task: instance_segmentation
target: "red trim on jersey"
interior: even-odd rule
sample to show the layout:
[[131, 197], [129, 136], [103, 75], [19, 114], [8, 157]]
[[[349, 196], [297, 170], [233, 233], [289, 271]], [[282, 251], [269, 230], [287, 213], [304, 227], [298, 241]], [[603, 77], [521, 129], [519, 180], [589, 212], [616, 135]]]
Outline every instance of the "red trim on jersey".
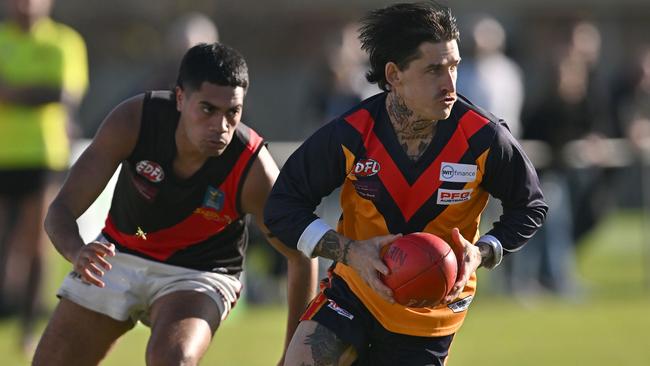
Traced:
[[154, 232], [144, 232], [144, 237], [136, 235], [136, 232], [130, 235], [122, 232], [117, 229], [110, 214], [106, 221], [104, 231], [121, 245], [130, 249], [140, 252], [158, 260], [163, 261], [168, 258], [175, 252], [188, 246], [205, 240], [211, 236], [216, 235], [227, 226], [230, 222], [219, 222], [211, 221], [195, 211], [195, 212], [179, 223], [171, 227]]
[[254, 130], [248, 129], [249, 136], [248, 137], [248, 142], [246, 147], [224, 181], [219, 187], [220, 190], [224, 192], [234, 192], [233, 198], [233, 212], [236, 212], [239, 216], [243, 215], [237, 211], [236, 200], [239, 194], [240, 182], [241, 176], [248, 165], [251, 158], [258, 150], [263, 141], [262, 137], [257, 134]]
[[302, 316], [301, 315], [300, 321], [311, 320], [314, 315], [319, 311], [328, 299], [322, 291], [316, 297], [310, 304]]
[[467, 140], [490, 121], [471, 110], [463, 115], [459, 121], [458, 126], [447, 144], [433, 162], [418, 178], [413, 185], [409, 185], [399, 168], [374, 132], [374, 121], [368, 110], [361, 109], [346, 117], [346, 121], [351, 125], [363, 136], [367, 157], [381, 162], [381, 169], [378, 174], [382, 183], [401, 211], [405, 221], [409, 220], [417, 211], [436, 191], [440, 187], [439, 174], [442, 162], [458, 162], [469, 148]]
[[258, 150], [259, 146], [264, 140], [251, 129], [246, 147], [240, 155], [226, 178], [218, 188], [225, 195], [223, 205], [219, 211], [211, 207], [200, 206], [195, 209], [192, 214], [180, 222], [170, 227], [154, 232], [144, 232], [144, 237], [135, 233], [124, 233], [118, 230], [110, 214], [106, 219], [104, 231], [121, 245], [134, 250], [161, 261], [167, 259], [177, 251], [185, 248], [193, 244], [201, 242], [223, 231], [227, 226], [241, 217], [236, 208], [236, 199], [242, 174], [246, 168], [251, 158]]
[[464, 130], [467, 139], [471, 138], [478, 131], [487, 124], [489, 123], [489, 120], [472, 110], [468, 110], [461, 118], [459, 122], [459, 126]]

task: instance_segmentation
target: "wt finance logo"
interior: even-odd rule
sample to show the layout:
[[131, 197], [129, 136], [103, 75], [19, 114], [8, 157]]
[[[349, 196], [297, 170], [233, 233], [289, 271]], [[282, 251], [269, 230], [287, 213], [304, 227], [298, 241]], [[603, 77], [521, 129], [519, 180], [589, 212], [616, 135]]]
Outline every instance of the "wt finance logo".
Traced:
[[355, 164], [354, 171], [354, 175], [358, 177], [367, 177], [376, 175], [380, 170], [380, 164], [376, 161], [372, 159], [361, 159]]
[[453, 182], [471, 182], [476, 179], [477, 165], [466, 164], [452, 163], [443, 162], [441, 165], [440, 176], [440, 181]]

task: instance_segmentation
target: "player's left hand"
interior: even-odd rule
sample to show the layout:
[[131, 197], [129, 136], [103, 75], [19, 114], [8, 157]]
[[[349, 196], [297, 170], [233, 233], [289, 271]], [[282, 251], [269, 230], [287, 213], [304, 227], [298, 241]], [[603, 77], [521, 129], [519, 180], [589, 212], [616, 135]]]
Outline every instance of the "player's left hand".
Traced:
[[474, 273], [479, 266], [482, 259], [478, 248], [462, 236], [458, 228], [452, 228], [452, 242], [450, 244], [456, 256], [458, 263], [458, 272], [456, 281], [448, 295], [442, 301], [443, 304], [448, 304], [460, 296], [464, 288], [472, 273]]

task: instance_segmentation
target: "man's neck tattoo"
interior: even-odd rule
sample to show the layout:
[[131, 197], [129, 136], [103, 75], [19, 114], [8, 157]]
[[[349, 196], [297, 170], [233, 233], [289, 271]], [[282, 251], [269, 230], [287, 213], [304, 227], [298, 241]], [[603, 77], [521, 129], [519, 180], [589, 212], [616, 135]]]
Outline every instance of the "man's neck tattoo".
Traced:
[[388, 94], [387, 109], [390, 117], [394, 124], [398, 126], [401, 126], [408, 123], [409, 120], [413, 117], [413, 113], [408, 107], [401, 96], [395, 92], [391, 92]]

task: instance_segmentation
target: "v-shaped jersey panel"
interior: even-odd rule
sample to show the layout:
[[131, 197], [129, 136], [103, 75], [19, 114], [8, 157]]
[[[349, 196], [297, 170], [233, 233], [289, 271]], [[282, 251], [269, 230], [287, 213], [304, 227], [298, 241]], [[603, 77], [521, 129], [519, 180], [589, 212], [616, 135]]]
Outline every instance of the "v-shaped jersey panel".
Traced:
[[[412, 168], [421, 170], [415, 175], [406, 170], [410, 167], [399, 166], [389, 151], [396, 147], [386, 146], [387, 141], [382, 141], [375, 132], [375, 120], [368, 110], [361, 109], [345, 118], [357, 135], [360, 143], [341, 146], [346, 158], [347, 175], [343, 187], [343, 223], [360, 219], [366, 228], [368, 218], [375, 215], [379, 226], [386, 226], [391, 233], [405, 233], [422, 231], [434, 220], [446, 221], [450, 226], [459, 223], [467, 216], [477, 217], [487, 200], [487, 194], [480, 186], [485, 160], [485, 154], [489, 147], [489, 139], [481, 138], [482, 129], [489, 135], [490, 131], [487, 119], [470, 110], [462, 116], [458, 122], [454, 124], [453, 131], [438, 154], [429, 158], [429, 165]], [[448, 208], [457, 206], [464, 208], [478, 206], [475, 212], [452, 216], [443, 214]], [[349, 234], [362, 235], [358, 238], [367, 238], [377, 235], [378, 231], [360, 228]], [[357, 214], [352, 215], [345, 212], [353, 209]], [[414, 179], [410, 183], [408, 177], [409, 173]], [[444, 237], [450, 233], [437, 233]], [[358, 214], [360, 211], [364, 213], [360, 218]], [[483, 205], [475, 205], [478, 200]], [[355, 206], [362, 206], [362, 210]]]

